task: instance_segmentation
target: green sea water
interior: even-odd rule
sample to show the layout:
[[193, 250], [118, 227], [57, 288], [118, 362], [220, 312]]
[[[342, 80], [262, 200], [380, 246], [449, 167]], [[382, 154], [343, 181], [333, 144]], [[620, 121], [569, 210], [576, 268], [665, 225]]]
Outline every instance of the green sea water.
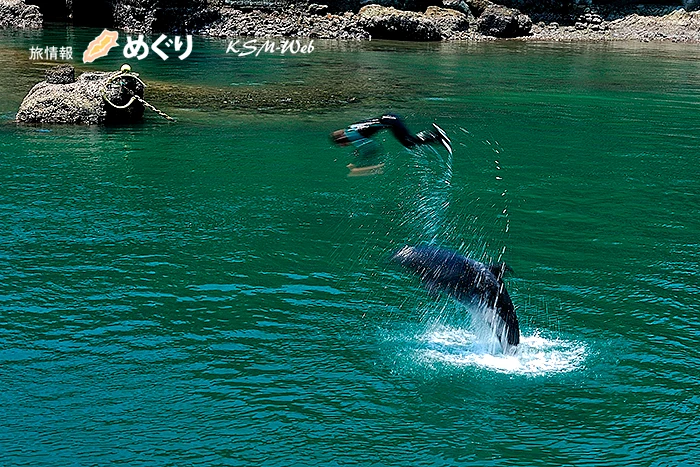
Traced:
[[[41, 32], [0, 34], [0, 466], [436, 465], [481, 466], [690, 466], [700, 463], [700, 280], [700, 118], [700, 50], [695, 44], [561, 44], [539, 43], [428, 44], [316, 42], [308, 55], [240, 57], [225, 54], [227, 41], [196, 38], [191, 57], [129, 61], [149, 85], [145, 98], [179, 120], [174, 125], [148, 112], [143, 123], [121, 127], [25, 126], [12, 122], [21, 100], [50, 63], [29, 60], [31, 46], [72, 46], [78, 69], [116, 70], [124, 60], [119, 47], [90, 67], [76, 61], [98, 30], [53, 28]], [[490, 353], [464, 306], [430, 296], [413, 277], [387, 260], [401, 245], [429, 242], [445, 245], [484, 262], [505, 260], [515, 271], [505, 280], [520, 319], [522, 343], [516, 357]], [[352, 122], [387, 111], [401, 113], [414, 132], [438, 122], [453, 140], [454, 157], [439, 148], [409, 152], [384, 133], [380, 138], [383, 175], [347, 178], [352, 151], [332, 146], [327, 134]]]

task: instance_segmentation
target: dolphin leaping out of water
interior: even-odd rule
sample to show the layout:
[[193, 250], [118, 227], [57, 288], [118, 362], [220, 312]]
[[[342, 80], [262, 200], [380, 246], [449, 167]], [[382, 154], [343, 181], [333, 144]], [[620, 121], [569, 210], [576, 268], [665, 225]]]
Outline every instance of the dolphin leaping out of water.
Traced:
[[405, 246], [392, 255], [392, 259], [419, 276], [424, 286], [431, 292], [442, 292], [462, 303], [477, 307], [497, 337], [505, 353], [512, 353], [520, 341], [519, 323], [511, 300], [501, 277], [509, 268], [505, 264], [487, 265], [468, 258], [454, 251], [427, 245]]

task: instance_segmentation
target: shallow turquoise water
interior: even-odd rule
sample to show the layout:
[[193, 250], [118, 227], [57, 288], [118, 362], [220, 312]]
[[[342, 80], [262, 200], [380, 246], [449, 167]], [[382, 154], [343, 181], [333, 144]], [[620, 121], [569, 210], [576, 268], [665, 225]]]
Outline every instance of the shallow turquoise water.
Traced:
[[[99, 30], [58, 30], [0, 36], [0, 222], [0, 316], [0, 465], [92, 465], [594, 465], [685, 466], [698, 464], [700, 395], [698, 272], [700, 261], [699, 137], [700, 53], [696, 46], [665, 44], [424, 44], [318, 42], [308, 57], [226, 58], [224, 41], [198, 40], [190, 60], [166, 64], [151, 56], [136, 66], [147, 81], [224, 89], [228, 87], [289, 85], [293, 91], [344, 85], [359, 97], [353, 104], [297, 112], [220, 110], [171, 101], [153, 102], [180, 120], [171, 125], [149, 114], [143, 124], [119, 128], [27, 127], [10, 122], [22, 98], [45, 66], [28, 60], [30, 45], [73, 45], [80, 52]], [[507, 282], [520, 318], [524, 343], [517, 358], [488, 354], [471, 327], [467, 311], [449, 301], [434, 301], [413, 278], [388, 264], [387, 256], [402, 244], [434, 240], [485, 261], [503, 258], [516, 271]], [[454, 139], [454, 158], [441, 151], [406, 152], [389, 137], [382, 144], [387, 164], [383, 176], [347, 179], [345, 165], [354, 160], [347, 150], [331, 147], [326, 134], [351, 122], [388, 110], [402, 113], [416, 131], [437, 120]], [[114, 70], [123, 60], [110, 56], [96, 67]]]

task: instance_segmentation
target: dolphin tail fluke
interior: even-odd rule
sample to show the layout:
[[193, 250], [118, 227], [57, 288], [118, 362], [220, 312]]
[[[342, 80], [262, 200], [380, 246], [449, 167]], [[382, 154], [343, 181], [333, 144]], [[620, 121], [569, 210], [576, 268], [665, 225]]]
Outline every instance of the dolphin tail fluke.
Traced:
[[507, 354], [513, 354], [520, 341], [520, 336], [519, 327], [517, 323], [508, 322], [498, 315], [495, 315], [493, 321], [490, 323], [504, 353]]
[[515, 326], [507, 326], [507, 342], [508, 346], [513, 347], [519, 345], [520, 341], [520, 336], [519, 327]]

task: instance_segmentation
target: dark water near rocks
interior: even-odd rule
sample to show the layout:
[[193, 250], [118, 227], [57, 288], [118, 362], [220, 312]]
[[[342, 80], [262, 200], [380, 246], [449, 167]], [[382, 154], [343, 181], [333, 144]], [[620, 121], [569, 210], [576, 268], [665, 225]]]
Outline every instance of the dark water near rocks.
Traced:
[[[150, 113], [143, 124], [124, 127], [25, 127], [10, 122], [22, 98], [46, 65], [28, 61], [30, 45], [74, 45], [76, 56], [99, 31], [55, 29], [39, 33], [3, 33], [0, 40], [0, 275], [0, 466], [146, 465], [409, 465], [696, 466], [700, 450], [699, 280], [700, 246], [699, 150], [700, 52], [693, 44], [423, 44], [314, 42], [317, 50], [305, 57], [227, 58], [225, 42], [198, 40], [189, 60], [162, 62], [154, 56], [132, 64], [152, 86], [154, 103], [180, 120], [171, 125]], [[390, 252], [407, 242], [438, 241], [484, 261], [503, 259], [516, 271], [507, 282], [521, 320], [523, 344], [516, 357], [488, 354], [461, 306], [431, 299], [414, 279], [385, 261]], [[416, 131], [437, 120], [454, 140], [454, 158], [441, 151], [406, 152], [389, 137], [382, 143], [386, 158], [385, 175], [347, 179], [345, 166], [353, 155], [328, 143], [328, 132], [387, 109], [403, 114]], [[255, 87], [261, 90], [252, 105], [216, 104], [221, 96], [240, 97]], [[95, 67], [115, 70], [122, 61], [115, 51]], [[183, 87], [200, 97], [187, 102], [167, 86]]]

